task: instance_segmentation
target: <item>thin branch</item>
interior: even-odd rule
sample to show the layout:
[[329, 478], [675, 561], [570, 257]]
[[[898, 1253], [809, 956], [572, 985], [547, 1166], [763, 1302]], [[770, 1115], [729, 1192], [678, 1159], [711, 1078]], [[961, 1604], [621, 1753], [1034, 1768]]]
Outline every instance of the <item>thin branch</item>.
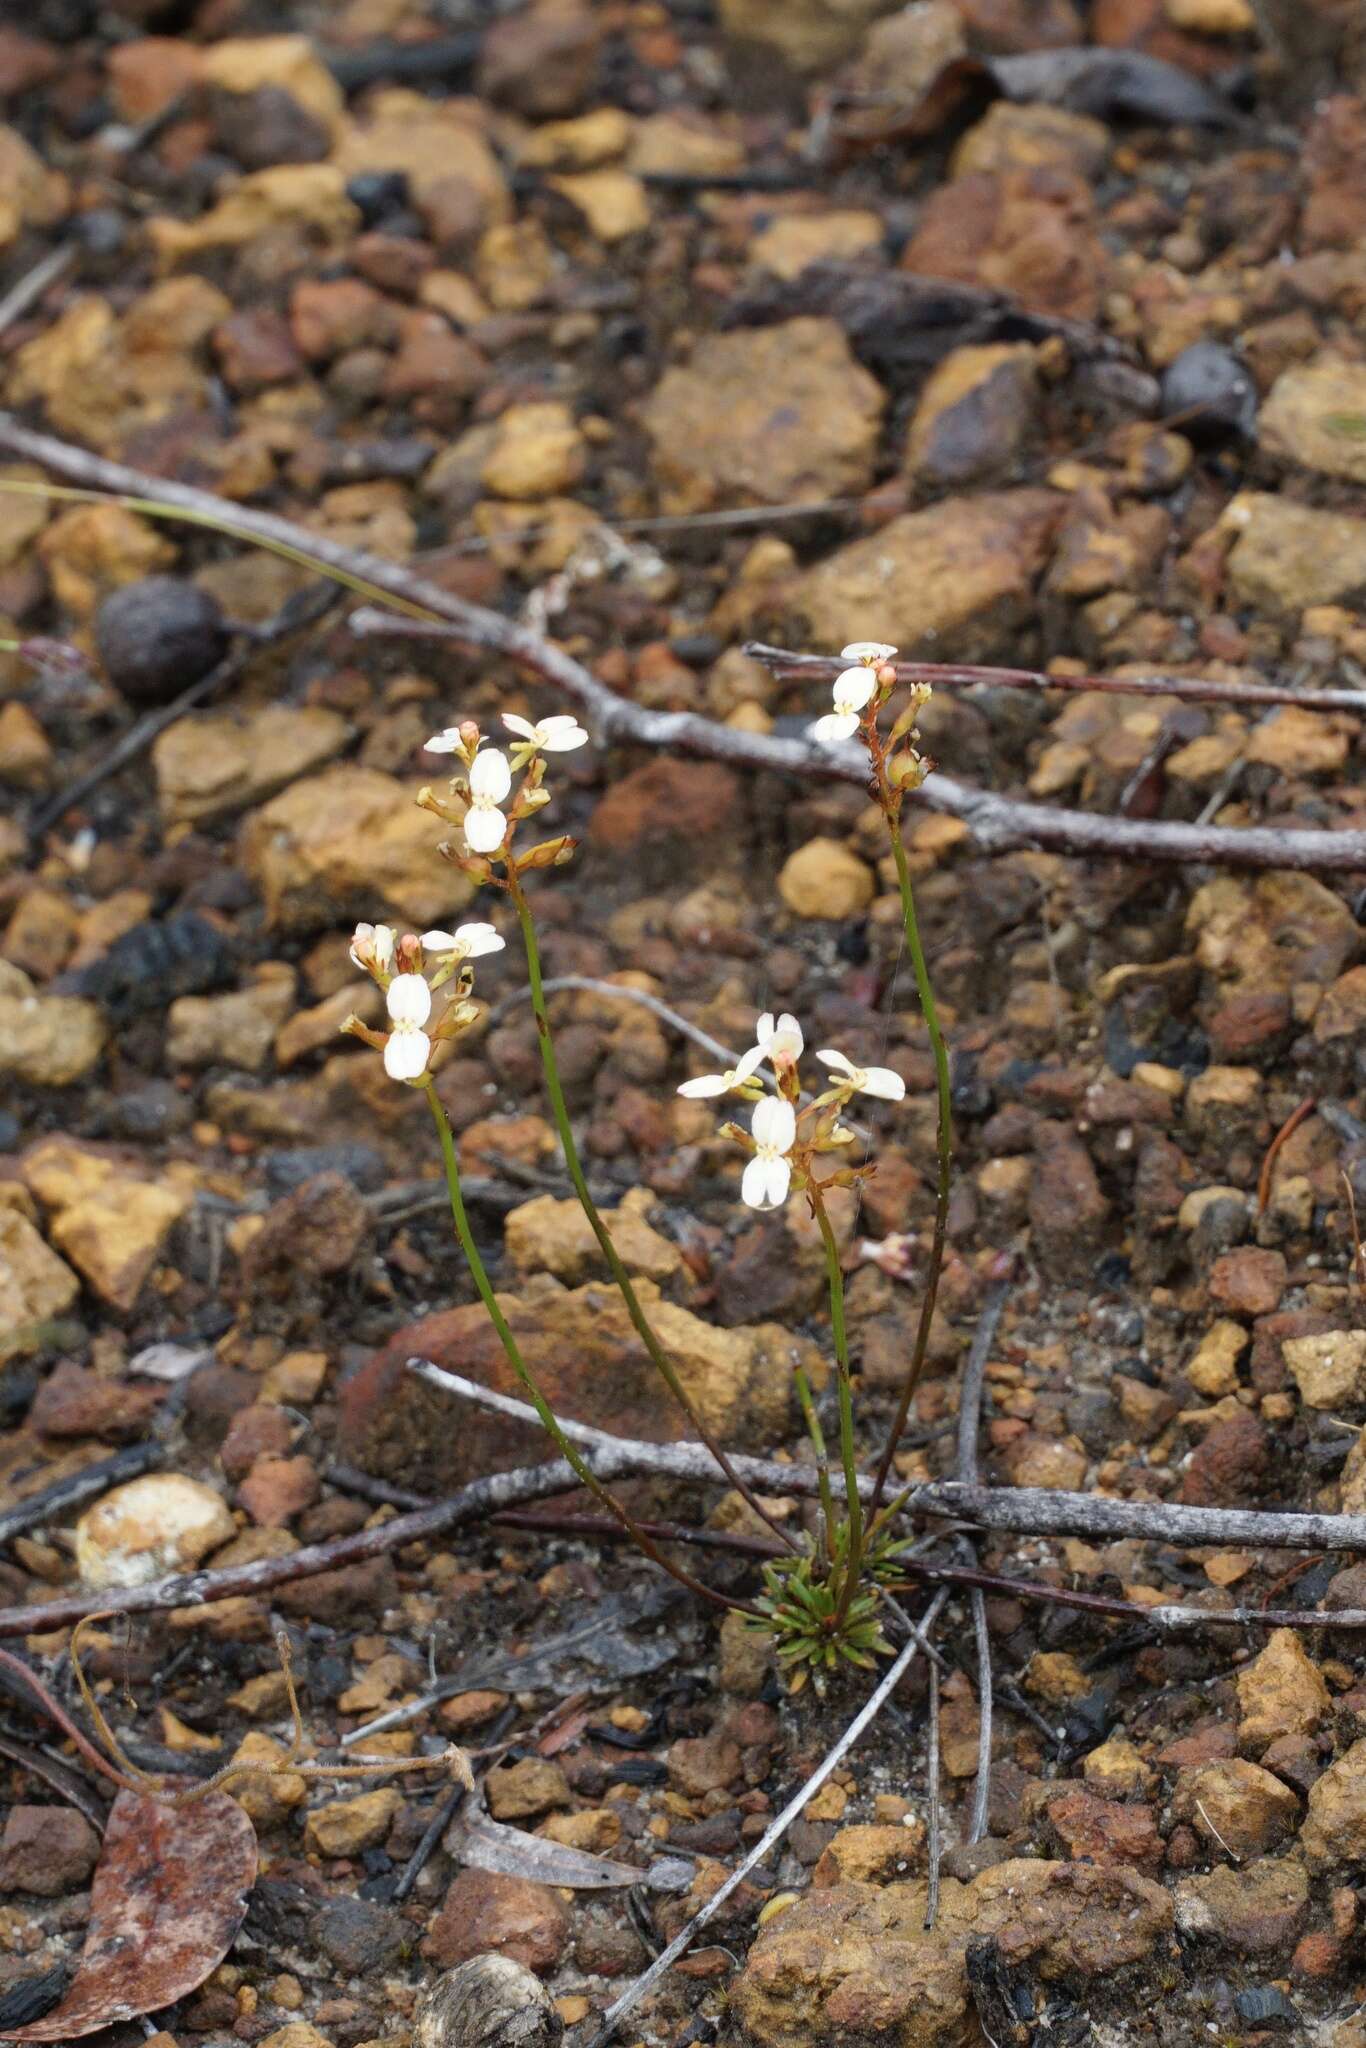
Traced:
[[[914, 1635], [899, 1653], [861, 1709], [812, 1774], [711, 1898], [647, 1969], [609, 2008], [587, 2048], [605, 2048], [619, 2025], [690, 1946], [696, 1934], [711, 1921], [753, 1869], [759, 1866], [796, 1820], [882, 1708], [920, 1653], [920, 1642]], [[922, 1632], [928, 1631], [948, 1595], [936, 1594], [921, 1621]]]
[[[1292, 704], [1315, 710], [1342, 710], [1366, 718], [1366, 691], [1341, 689], [1307, 691], [1290, 687], [1174, 675], [1161, 672], [1121, 677], [1086, 674], [1054, 674], [1047, 671], [978, 665], [899, 661], [895, 663], [899, 683], [927, 682], [934, 688], [1002, 687], [1029, 689], [1041, 692], [1107, 693], [1125, 695], [1173, 696], [1187, 700], [1270, 706]], [[804, 654], [752, 641], [744, 651], [783, 679], [833, 680], [848, 665], [838, 658]]]
[[[982, 850], [992, 854], [1020, 847], [1044, 847], [1075, 856], [1254, 867], [1359, 871], [1366, 868], [1366, 830], [1318, 831], [1292, 827], [1239, 827], [1129, 820], [1010, 799], [934, 771], [917, 792], [917, 803], [963, 821]], [[352, 634], [455, 642], [467, 647], [490, 646], [527, 666], [558, 687], [579, 706], [600, 742], [625, 742], [715, 759], [741, 768], [867, 786], [867, 755], [853, 743], [827, 744], [724, 726], [691, 712], [650, 711], [616, 695], [561, 650], [504, 621], [495, 641], [478, 625], [447, 625], [392, 615], [366, 605], [349, 615]]]
[[21, 318], [46, 290], [70, 269], [76, 257], [76, 245], [68, 243], [56, 247], [40, 258], [0, 301], [0, 335]]
[[142, 1474], [161, 1462], [165, 1451], [156, 1439], [147, 1439], [59, 1479], [0, 1514], [0, 1543], [47, 1523], [113, 1487]]
[[[322, 565], [344, 582], [365, 584], [402, 609], [417, 607], [432, 615], [431, 625], [412, 618], [399, 622], [367, 605], [351, 616], [354, 632], [410, 631], [513, 659], [565, 693], [596, 725], [600, 736], [720, 759], [741, 767], [864, 784], [865, 766], [860, 749], [737, 731], [690, 713], [650, 712], [615, 695], [563, 649], [502, 615], [466, 602], [402, 566], [307, 530], [280, 516], [240, 505], [174, 481], [156, 478], [24, 427], [10, 414], [0, 413], [0, 451], [35, 462], [81, 487], [160, 503], [189, 520]], [[1007, 799], [936, 773], [922, 786], [919, 801], [963, 820], [980, 846], [990, 852], [1035, 845], [1074, 855], [1149, 861], [1210, 862], [1239, 866], [1353, 871], [1366, 868], [1366, 831], [1219, 827], [1114, 819]]]
[[[1007, 1276], [996, 1282], [988, 1293], [972, 1341], [961, 1384], [957, 1446], [957, 1480], [974, 1485], [979, 1477], [978, 1445], [985, 1370], [1007, 1298], [1011, 1279]], [[973, 1845], [986, 1835], [988, 1827], [994, 1701], [990, 1638], [984, 1594], [980, 1586], [972, 1586], [970, 1598], [976, 1653], [979, 1720], [977, 1767], [967, 1841]], [[976, 1562], [976, 1546], [967, 1538], [963, 1541], [970, 1557]]]
[[[1046, 1538], [1072, 1534], [1105, 1538], [1128, 1536], [1179, 1547], [1230, 1545], [1366, 1553], [1366, 1516], [1228, 1509], [1120, 1499], [1055, 1489], [992, 1487], [937, 1480], [912, 1486], [901, 1494], [903, 1512], [975, 1523], [984, 1528]], [[717, 1471], [703, 1445], [685, 1442], [665, 1444], [625, 1439], [581, 1423], [561, 1419], [565, 1434], [606, 1458], [616, 1455], [615, 1471], [653, 1472], [696, 1483], [719, 1484]], [[416, 1357], [408, 1368], [429, 1383], [507, 1417], [539, 1426], [532, 1407]], [[816, 1498], [819, 1476], [815, 1468], [736, 1454], [735, 1465], [762, 1492]], [[1228, 1619], [1230, 1611], [1164, 1605], [1142, 1612], [1151, 1625], [1176, 1629], [1197, 1627]], [[1239, 1624], [1270, 1619], [1257, 1611], [1236, 1610]], [[866, 1475], [859, 1480], [862, 1496], [871, 1498], [873, 1479]], [[1341, 1617], [1315, 1616], [1315, 1625], [1342, 1625]], [[1270, 1625], [1289, 1625], [1278, 1615]], [[1366, 1615], [1349, 1625], [1366, 1626]]]
[[[563, 975], [544, 979], [542, 986], [544, 994], [575, 991], [623, 1000], [643, 1008], [695, 1043], [711, 1057], [733, 1067], [738, 1055], [648, 991], [594, 977]], [[488, 1025], [491, 1029], [507, 1014], [530, 999], [531, 990], [525, 985], [502, 996], [489, 1012]]]

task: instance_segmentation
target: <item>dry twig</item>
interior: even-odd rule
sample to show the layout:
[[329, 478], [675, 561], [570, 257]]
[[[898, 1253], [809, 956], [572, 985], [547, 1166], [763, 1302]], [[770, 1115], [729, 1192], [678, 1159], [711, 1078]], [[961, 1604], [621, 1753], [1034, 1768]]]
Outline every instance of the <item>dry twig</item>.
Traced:
[[[516, 661], [560, 690], [584, 712], [602, 740], [626, 741], [719, 759], [741, 767], [864, 784], [867, 767], [860, 749], [738, 731], [693, 714], [647, 711], [610, 692], [579, 662], [546, 638], [486, 608], [468, 603], [404, 567], [300, 527], [276, 514], [245, 507], [178, 482], [155, 478], [25, 427], [10, 414], [0, 413], [0, 451], [35, 462], [80, 488], [158, 502], [186, 519], [319, 565], [344, 582], [381, 594], [409, 615], [400, 619], [366, 605], [351, 616], [353, 632], [446, 640]], [[1004, 798], [936, 772], [918, 796], [931, 809], [961, 818], [985, 852], [1037, 845], [1070, 855], [1184, 863], [1209, 862], [1238, 866], [1349, 871], [1366, 869], [1366, 831], [1259, 827], [1239, 828], [1116, 819]]]
[[[960, 1390], [957, 1477], [963, 1484], [975, 1484], [979, 1478], [978, 1447], [985, 1369], [1011, 1284], [1008, 1274], [996, 1282], [987, 1295], [966, 1361]], [[979, 1719], [978, 1760], [967, 1840], [971, 1845], [984, 1838], [988, 1825], [993, 1708], [993, 1689], [990, 1640], [984, 1594], [980, 1586], [973, 1585], [969, 1594], [976, 1650]], [[976, 1562], [976, 1546], [965, 1539], [970, 1555]]]

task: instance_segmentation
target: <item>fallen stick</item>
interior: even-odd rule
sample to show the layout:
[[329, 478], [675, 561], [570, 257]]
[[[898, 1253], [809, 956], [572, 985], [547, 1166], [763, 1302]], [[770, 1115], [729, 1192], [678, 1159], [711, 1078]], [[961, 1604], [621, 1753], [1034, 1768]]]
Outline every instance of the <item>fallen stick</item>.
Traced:
[[[1126, 1536], [1182, 1547], [1231, 1545], [1366, 1553], [1366, 1516], [1215, 1508], [1132, 1501], [1054, 1489], [993, 1487], [946, 1479], [914, 1485], [901, 1495], [905, 1514], [943, 1517], [1013, 1534], [1052, 1537], [1070, 1534], [1108, 1539]], [[618, 1454], [623, 1461], [615, 1471], [651, 1472], [695, 1483], [726, 1485], [704, 1445], [684, 1441], [664, 1444], [617, 1438], [607, 1432], [561, 1418], [565, 1434], [597, 1455]], [[496, 1412], [540, 1428], [534, 1409], [514, 1397], [496, 1392], [420, 1358], [407, 1360], [409, 1370], [430, 1384]], [[818, 1497], [817, 1469], [736, 1453], [735, 1468], [761, 1492]], [[1144, 1613], [1160, 1625], [1163, 1612], [1212, 1620], [1202, 1609], [1155, 1608]], [[859, 1476], [859, 1494], [868, 1499], [874, 1490], [871, 1475]]]
[[[1011, 799], [956, 780], [935, 769], [917, 792], [916, 801], [963, 821], [986, 853], [1039, 846], [1075, 856], [1290, 869], [1366, 870], [1366, 830], [1318, 831], [1292, 827], [1223, 828], [1211, 824], [1138, 821]], [[690, 712], [649, 711], [615, 694], [557, 648], [499, 620], [507, 629], [499, 648], [560, 687], [580, 707], [599, 742], [625, 742], [714, 759], [742, 768], [867, 786], [867, 754], [853, 743], [819, 744], [807, 739], [741, 731]], [[349, 615], [352, 634], [456, 642], [472, 647], [494, 645], [476, 628], [392, 615], [367, 604]], [[536, 658], [526, 643], [545, 649], [552, 659]]]
[[[1267, 706], [1294, 705], [1313, 710], [1341, 710], [1366, 718], [1366, 690], [1332, 689], [1308, 691], [1285, 686], [1173, 675], [1161, 671], [1122, 677], [1091, 674], [1061, 674], [1021, 668], [899, 660], [894, 663], [899, 683], [927, 682], [932, 688], [1006, 687], [1045, 692], [1095, 692], [1124, 695], [1173, 696], [1193, 701]], [[836, 657], [801, 653], [760, 642], [749, 642], [743, 651], [782, 678], [830, 682], [849, 665]]]
[[[986, 1367], [1011, 1284], [1008, 1275], [995, 1282], [987, 1296], [973, 1336], [961, 1382], [958, 1422], [956, 1476], [962, 1484], [976, 1484], [979, 1479], [978, 1444]], [[984, 1591], [974, 1584], [969, 1596], [976, 1651], [979, 1720], [978, 1755], [972, 1808], [965, 1839], [969, 1845], [980, 1841], [988, 1831], [994, 1699], [990, 1641]], [[978, 1562], [977, 1545], [966, 1536], [961, 1540], [974, 1565]]]
[[[0, 451], [38, 464], [83, 489], [159, 502], [188, 520], [324, 566], [345, 583], [366, 585], [403, 609], [425, 611], [433, 617], [396, 619], [368, 604], [351, 616], [352, 631], [451, 640], [516, 661], [556, 687], [590, 715], [600, 738], [673, 749], [753, 769], [864, 784], [867, 764], [860, 749], [739, 731], [693, 714], [648, 711], [611, 692], [561, 647], [502, 615], [462, 600], [403, 566], [312, 532], [280, 516], [240, 505], [172, 480], [156, 478], [25, 427], [10, 414], [0, 412]], [[1323, 831], [1131, 821], [1008, 799], [935, 772], [918, 794], [928, 807], [960, 818], [987, 853], [1031, 845], [1079, 856], [1288, 869], [1366, 871], [1366, 830]]]
[[948, 1594], [936, 1594], [919, 1621], [918, 1630], [903, 1647], [861, 1709], [812, 1774], [711, 1898], [639, 1978], [610, 2006], [587, 2048], [605, 2048], [618, 2026], [688, 1948], [697, 1933], [701, 1931], [782, 1838], [872, 1721], [910, 1668], [921, 1649], [921, 1637], [927, 1634]]

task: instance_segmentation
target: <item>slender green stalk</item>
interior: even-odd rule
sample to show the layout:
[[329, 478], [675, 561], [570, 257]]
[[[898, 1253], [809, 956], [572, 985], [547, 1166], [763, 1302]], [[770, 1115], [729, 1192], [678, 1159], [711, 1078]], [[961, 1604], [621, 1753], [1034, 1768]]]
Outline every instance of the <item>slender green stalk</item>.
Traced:
[[848, 1538], [843, 1581], [835, 1624], [842, 1623], [860, 1578], [863, 1550], [863, 1511], [860, 1497], [854, 1438], [852, 1387], [845, 1315], [843, 1278], [838, 1245], [820, 1190], [813, 1181], [808, 1190], [825, 1251], [831, 1310], [832, 1334], [837, 1367], [841, 1458], [845, 1483]]
[[478, 1291], [513, 1372], [527, 1392], [541, 1422], [583, 1485], [614, 1517], [642, 1551], [656, 1564], [690, 1591], [725, 1609], [740, 1606], [752, 1614], [755, 1610], [722, 1595], [664, 1557], [652, 1539], [600, 1481], [577, 1448], [566, 1435], [525, 1360], [493, 1290], [469, 1225], [461, 1188], [458, 1159], [452, 1131], [431, 1079], [427, 1078], [425, 1092], [440, 1142], [455, 1231]]
[[606, 1225], [592, 1197], [580, 1162], [558, 1068], [543, 986], [543, 976], [533, 916], [516, 870], [508, 863], [508, 886], [519, 920], [538, 1035], [539, 1048], [553, 1117], [574, 1190], [625, 1304], [632, 1323], [651, 1360], [727, 1480], [788, 1550], [797, 1553], [801, 1547], [765, 1508], [753, 1488], [737, 1473], [732, 1460], [707, 1426], [651, 1326]]
[[915, 1343], [892, 1428], [879, 1461], [869, 1513], [873, 1529], [881, 1519], [878, 1512], [895, 1454], [905, 1429], [912, 1401], [924, 1369], [944, 1255], [951, 1184], [952, 1150], [952, 1102], [948, 1054], [920, 936], [912, 885], [899, 823], [894, 811], [888, 809], [887, 820], [902, 904], [904, 929], [922, 1011], [929, 1034], [936, 1073], [938, 1178], [933, 1240]]
[[809, 1381], [804, 1368], [799, 1365], [794, 1368], [794, 1382], [807, 1433], [812, 1443], [817, 1465], [819, 1498], [823, 1525], [823, 1546], [827, 1559], [832, 1555], [832, 1532], [836, 1521], [831, 1487], [828, 1454], [824, 1433], [815, 1405]]

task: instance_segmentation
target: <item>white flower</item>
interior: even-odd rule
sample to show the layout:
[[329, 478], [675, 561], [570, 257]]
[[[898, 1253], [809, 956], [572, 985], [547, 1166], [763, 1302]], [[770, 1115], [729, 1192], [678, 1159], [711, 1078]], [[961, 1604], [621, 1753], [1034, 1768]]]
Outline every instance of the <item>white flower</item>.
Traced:
[[505, 942], [491, 923], [472, 923], [461, 924], [454, 932], [434, 930], [423, 933], [421, 942], [425, 952], [459, 961], [480, 957], [504, 948]]
[[860, 714], [874, 695], [877, 686], [873, 670], [865, 665], [844, 670], [836, 679], [834, 686], [834, 711], [815, 721], [808, 729], [809, 737], [822, 742], [840, 741], [853, 737], [860, 725]]
[[698, 1099], [721, 1096], [751, 1078], [764, 1056], [762, 1047], [756, 1046], [745, 1053], [734, 1068], [719, 1074], [704, 1074], [680, 1085], [677, 1091], [682, 1096]]
[[395, 932], [386, 925], [375, 926], [368, 923], [359, 923], [355, 929], [350, 950], [350, 958], [356, 966], [367, 972], [388, 972], [392, 965], [395, 948]]
[[787, 1156], [795, 1139], [795, 1113], [791, 1104], [782, 1098], [766, 1097], [756, 1105], [751, 1125], [756, 1151], [746, 1166], [742, 1177], [741, 1196], [745, 1204], [760, 1210], [776, 1208], [786, 1200], [791, 1182], [791, 1166]]
[[534, 724], [519, 715], [504, 713], [503, 720], [504, 726], [532, 749], [547, 752], [570, 752], [588, 743], [589, 735], [570, 714], [552, 715]]
[[842, 649], [839, 658], [844, 661], [875, 665], [894, 659], [898, 650], [894, 645], [869, 641], [850, 643]]
[[462, 751], [464, 743], [460, 727], [446, 729], [430, 738], [424, 745], [424, 751], [439, 753], [452, 753]]
[[800, 1059], [804, 1045], [802, 1030], [795, 1016], [784, 1012], [775, 1020], [773, 1013], [764, 1013], [757, 1019], [755, 1051], [760, 1059], [765, 1059], [777, 1070], [794, 1065]]
[[846, 1055], [838, 1050], [825, 1049], [817, 1051], [816, 1058], [843, 1076], [846, 1083], [856, 1091], [889, 1101], [901, 1100], [905, 1095], [905, 1084], [900, 1075], [885, 1067], [860, 1068], [854, 1065]]
[[508, 828], [500, 806], [507, 799], [511, 786], [511, 770], [506, 756], [495, 748], [479, 752], [472, 764], [469, 775], [470, 803], [462, 826], [467, 845], [473, 853], [493, 854], [501, 848]]
[[405, 972], [394, 979], [387, 992], [387, 1007], [391, 1028], [384, 1052], [385, 1069], [391, 1078], [402, 1081], [416, 1081], [426, 1072], [432, 1043], [424, 1028], [433, 1006], [431, 991], [423, 976]]

